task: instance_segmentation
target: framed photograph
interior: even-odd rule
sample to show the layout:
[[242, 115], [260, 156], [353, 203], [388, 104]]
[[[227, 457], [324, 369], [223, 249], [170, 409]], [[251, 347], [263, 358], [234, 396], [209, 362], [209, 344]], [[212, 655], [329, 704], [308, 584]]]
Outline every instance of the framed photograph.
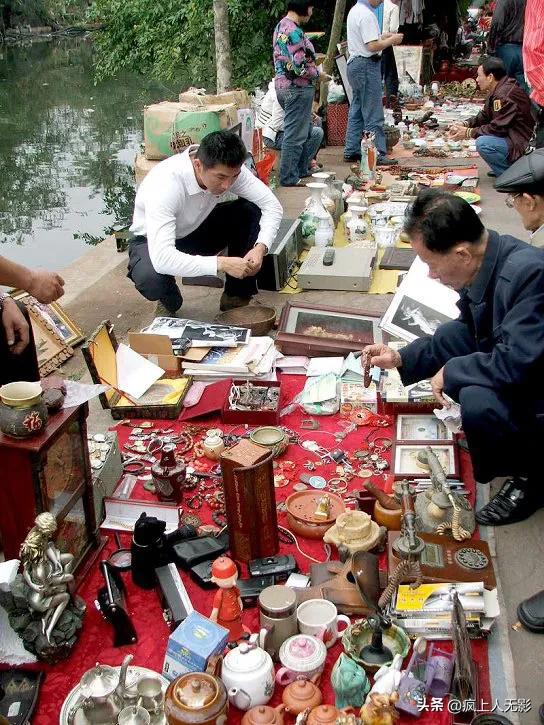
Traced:
[[447, 428], [445, 424], [434, 415], [419, 415], [406, 414], [397, 416], [397, 424], [396, 437], [397, 441], [453, 441], [453, 435]]
[[[396, 479], [405, 478], [429, 478], [429, 468], [419, 459], [419, 454], [425, 451], [426, 442], [418, 443], [397, 443], [394, 445], [393, 456], [393, 464], [394, 476]], [[459, 478], [457, 453], [456, 446], [451, 443], [449, 444], [430, 444], [431, 448], [438, 458], [446, 473], [447, 478]]]
[[457, 318], [460, 313], [456, 303], [459, 298], [458, 293], [429, 277], [428, 268], [417, 256], [394, 296], [380, 323], [380, 327], [392, 335], [408, 342], [427, 335], [433, 335], [439, 326], [444, 323]]
[[279, 324], [279, 330], [276, 340], [283, 354], [312, 356], [321, 355], [345, 355], [352, 351], [360, 349], [368, 344], [382, 341], [382, 335], [379, 326], [379, 316], [351, 308], [342, 308], [314, 305], [302, 302], [298, 303], [287, 302], [283, 308]]
[[42, 315], [46, 322], [54, 328], [57, 333], [66, 344], [72, 347], [82, 342], [85, 338], [84, 332], [62, 307], [58, 302], [46, 304], [40, 303], [26, 292], [22, 290], [18, 290], [10, 294], [15, 300], [22, 301], [27, 307], [32, 306]]
[[38, 360], [39, 371], [41, 375], [47, 375], [52, 372], [73, 355], [73, 351], [72, 347], [66, 344], [54, 326], [47, 321], [40, 310], [34, 304], [28, 304], [28, 309], [32, 325], [32, 329], [34, 337]]

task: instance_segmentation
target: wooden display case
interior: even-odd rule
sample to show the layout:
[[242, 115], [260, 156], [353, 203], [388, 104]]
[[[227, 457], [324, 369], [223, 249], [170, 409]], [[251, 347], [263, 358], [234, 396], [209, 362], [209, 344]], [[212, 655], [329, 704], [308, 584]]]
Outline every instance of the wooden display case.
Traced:
[[74, 408], [65, 409], [51, 416], [43, 432], [31, 438], [17, 439], [0, 434], [0, 469], [3, 473], [0, 489], [0, 536], [5, 559], [19, 558], [19, 549], [39, 513], [48, 511], [56, 517], [58, 526], [55, 540], [60, 550], [72, 553], [75, 558], [76, 582], [83, 577], [92, 552], [97, 550], [100, 542], [97, 532], [94, 512], [91, 471], [88, 451], [86, 419], [89, 407], [85, 404]]

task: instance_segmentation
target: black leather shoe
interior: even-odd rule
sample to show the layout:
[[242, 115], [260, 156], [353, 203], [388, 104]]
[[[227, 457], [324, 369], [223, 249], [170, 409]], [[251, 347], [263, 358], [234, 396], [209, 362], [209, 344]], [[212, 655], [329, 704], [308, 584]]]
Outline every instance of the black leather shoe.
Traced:
[[544, 634], [544, 589], [538, 593], [520, 603], [517, 610], [518, 617], [523, 626], [532, 632]]
[[361, 158], [361, 154], [353, 154], [349, 155], [344, 155], [344, 161], [349, 163], [356, 162], [360, 162]]
[[498, 526], [516, 523], [527, 519], [544, 505], [541, 497], [536, 492], [536, 484], [526, 479], [515, 477], [506, 479], [501, 489], [486, 506], [476, 512], [475, 517], [478, 524], [489, 526]]

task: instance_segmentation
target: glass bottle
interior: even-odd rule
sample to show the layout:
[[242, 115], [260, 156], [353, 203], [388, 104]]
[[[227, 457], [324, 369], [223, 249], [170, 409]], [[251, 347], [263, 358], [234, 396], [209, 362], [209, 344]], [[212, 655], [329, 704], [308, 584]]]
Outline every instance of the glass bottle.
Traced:
[[315, 235], [320, 219], [325, 219], [330, 227], [332, 234], [334, 234], [334, 221], [332, 216], [325, 207], [322, 201], [322, 191], [327, 188], [324, 183], [311, 182], [305, 185], [311, 191], [311, 195], [308, 199], [304, 210], [300, 216], [302, 227], [302, 235], [304, 247], [308, 249], [315, 245]]
[[160, 461], [154, 464], [151, 469], [152, 479], [156, 489], [157, 495], [160, 501], [171, 503], [177, 503], [181, 501], [183, 493], [183, 485], [186, 475], [186, 468], [183, 460], [177, 458], [175, 452], [175, 445], [171, 444], [165, 444], [162, 450]]

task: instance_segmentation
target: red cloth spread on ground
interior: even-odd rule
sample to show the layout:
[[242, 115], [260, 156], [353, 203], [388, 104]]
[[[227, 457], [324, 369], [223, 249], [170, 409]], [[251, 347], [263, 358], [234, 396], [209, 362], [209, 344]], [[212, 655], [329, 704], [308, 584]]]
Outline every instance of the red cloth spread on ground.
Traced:
[[[158, 598], [154, 591], [144, 591], [133, 585], [130, 573], [122, 573], [127, 588], [129, 607], [138, 636], [138, 644], [119, 648], [112, 648], [112, 629], [95, 607], [94, 602], [98, 588], [104, 583], [96, 565], [78, 592], [86, 601], [88, 609], [84, 622], [82, 634], [69, 659], [55, 666], [40, 665], [46, 672], [33, 722], [39, 725], [57, 725], [62, 704], [68, 693], [79, 681], [82, 675], [97, 662], [117, 666], [128, 652], [134, 654], [133, 665], [146, 666], [161, 673], [168, 637], [170, 632], [163, 618]], [[281, 424], [300, 433], [303, 439], [315, 440], [329, 450], [337, 447], [352, 452], [364, 446], [364, 441], [371, 428], [358, 428], [337, 445], [332, 433], [342, 429], [338, 415], [319, 418], [320, 427], [318, 431], [300, 431], [301, 419], [309, 417], [300, 410], [282, 418]], [[472, 641], [473, 656], [479, 668], [480, 700], [489, 704], [490, 698], [487, 644], [485, 640]], [[297, 445], [291, 445], [280, 460], [291, 460], [297, 463], [297, 473], [287, 487], [275, 489], [277, 500], [284, 500], [292, 491], [292, 485], [298, 481], [298, 474], [307, 471], [302, 466], [306, 460], [318, 460], [316, 456]], [[215, 590], [203, 590], [182, 571], [182, 577], [195, 609], [207, 617], [211, 612]], [[334, 695], [330, 683], [330, 671], [343, 649], [338, 641], [329, 651], [321, 683], [324, 703], [334, 703]], [[290, 401], [301, 388], [306, 379], [299, 376], [282, 376], [282, 402]], [[474, 502], [474, 483], [470, 458], [466, 452], [460, 451], [461, 474]], [[323, 542], [299, 538], [299, 544], [302, 550], [319, 560], [325, 561]], [[443, 712], [424, 712], [418, 722], [423, 724], [445, 725], [451, 721], [445, 706]], [[294, 545], [282, 545], [281, 552], [294, 555], [301, 572], [308, 573], [310, 562], [298, 553]], [[259, 632], [258, 608], [244, 610], [243, 623], [253, 632]], [[218, 426], [227, 432], [234, 428], [229, 425], [223, 426], [218, 416], [196, 421], [208, 428]], [[326, 464], [317, 469], [315, 473], [331, 479], [335, 474], [335, 464]], [[144, 491], [142, 483], [138, 482], [132, 498], [156, 500], [154, 496]], [[155, 427], [184, 429], [186, 424], [170, 421], [155, 421]], [[131, 432], [131, 428], [121, 425], [117, 428], [121, 449]], [[204, 505], [197, 513], [204, 523], [211, 523], [211, 511]], [[243, 714], [231, 706], [228, 723], [239, 723]], [[275, 705], [281, 702], [282, 687], [277, 686], [270, 704]], [[355, 477], [349, 484], [349, 490], [361, 490], [363, 481]], [[104, 559], [116, 548], [112, 536], [103, 553]], [[375, 434], [394, 438], [394, 429], [392, 425]], [[122, 546], [130, 547], [130, 535], [121, 534]], [[413, 722], [413, 718], [403, 715], [398, 723]], [[384, 478], [376, 476], [371, 480], [378, 485], [382, 485]], [[285, 514], [279, 514], [279, 525], [285, 525]], [[439, 645], [451, 650], [451, 642], [444, 642]], [[184, 514], [191, 510], [184, 506]]]

